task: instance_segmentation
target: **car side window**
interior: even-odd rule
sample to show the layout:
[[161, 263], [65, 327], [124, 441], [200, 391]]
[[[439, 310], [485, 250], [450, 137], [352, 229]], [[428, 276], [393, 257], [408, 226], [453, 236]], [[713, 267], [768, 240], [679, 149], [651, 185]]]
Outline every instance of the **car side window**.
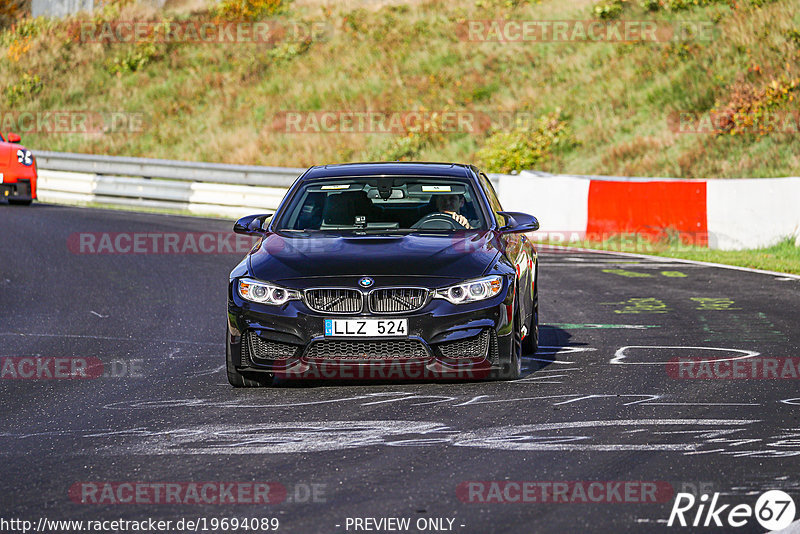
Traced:
[[506, 217], [499, 213], [504, 210], [503, 209], [491, 182], [484, 173], [480, 173], [481, 183], [487, 195], [492, 211], [494, 212], [499, 226], [502, 227], [506, 225]]

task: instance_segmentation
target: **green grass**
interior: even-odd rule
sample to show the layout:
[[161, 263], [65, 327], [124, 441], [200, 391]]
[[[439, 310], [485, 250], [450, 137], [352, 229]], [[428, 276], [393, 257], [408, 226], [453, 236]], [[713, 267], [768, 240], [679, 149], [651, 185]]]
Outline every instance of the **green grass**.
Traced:
[[800, 247], [794, 245], [794, 239], [787, 239], [772, 247], [735, 251], [727, 251], [696, 248], [685, 250], [669, 250], [657, 252], [657, 255], [701, 261], [733, 265], [757, 269], [796, 274], [800, 274]]
[[[67, 110], [142, 113], [145, 119], [142, 131], [95, 134], [50, 134], [23, 132], [23, 141], [32, 149], [297, 167], [320, 163], [391, 158], [477, 162], [494, 171], [508, 163], [557, 173], [689, 177], [760, 177], [797, 175], [800, 168], [796, 134], [684, 134], [670, 129], [669, 117], [678, 111], [744, 110], [748, 113], [796, 111], [800, 87], [800, 0], [774, 0], [759, 6], [753, 0], [680, 2], [671, 0], [652, 13], [636, 1], [622, 2], [621, 19], [632, 20], [711, 22], [715, 38], [678, 43], [471, 42], [458, 37], [465, 21], [495, 19], [532, 20], [593, 19], [597, 2], [549, 0], [430, 0], [363, 4], [369, 8], [353, 9], [318, 0], [296, 0], [273, 20], [330, 24], [328, 38], [299, 43], [283, 40], [274, 44], [198, 44], [180, 43], [104, 44], [75, 41], [75, 25], [86, 21], [85, 15], [62, 21], [32, 20], [0, 33], [0, 112]], [[289, 134], [274, 119], [284, 110], [409, 111], [422, 110], [526, 113], [537, 119], [559, 112], [565, 139], [550, 144], [546, 129], [532, 145], [525, 124], [505, 137], [494, 131], [446, 132], [415, 136], [374, 133]], [[206, 9], [158, 11], [130, 0], [109, 0], [95, 20], [209, 20], [211, 4]], [[510, 142], [518, 147], [512, 155], [499, 154]]]
[[654, 243], [641, 239], [610, 240], [602, 242], [552, 243], [562, 245], [618, 252], [627, 252], [732, 265], [763, 270], [796, 274], [800, 274], [800, 246], [795, 246], [795, 238], [786, 238], [774, 246], [756, 249], [729, 251], [709, 249], [672, 243]]

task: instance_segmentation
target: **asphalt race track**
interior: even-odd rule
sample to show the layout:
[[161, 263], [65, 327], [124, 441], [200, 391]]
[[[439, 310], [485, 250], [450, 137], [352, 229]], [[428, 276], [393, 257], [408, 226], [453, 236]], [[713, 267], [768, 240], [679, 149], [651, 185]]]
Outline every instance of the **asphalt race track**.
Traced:
[[[2, 517], [88, 520], [107, 519], [260, 517], [280, 519], [279, 532], [357, 532], [353, 518], [410, 518], [412, 530], [421, 518], [428, 532], [635, 532], [676, 531], [665, 526], [677, 491], [719, 493], [725, 503], [754, 505], [759, 493], [778, 488], [800, 499], [800, 382], [789, 373], [781, 379], [694, 379], [676, 374], [672, 359], [721, 360], [798, 357], [800, 345], [800, 279], [603, 253], [540, 252], [541, 352], [525, 357], [525, 377], [514, 382], [421, 383], [351, 382], [285, 383], [271, 389], [232, 389], [225, 378], [223, 336], [227, 274], [244, 254], [80, 254], [68, 245], [82, 232], [229, 232], [231, 221], [42, 205], [21, 208], [0, 205], [0, 355], [3, 359], [1, 444]], [[286, 491], [271, 504], [113, 503], [81, 503], [82, 483], [210, 482], [271, 482]], [[659, 489], [657, 502], [642, 502], [631, 496], [609, 502], [481, 502], [492, 481], [581, 482], [654, 481]], [[7, 367], [25, 358], [102, 361], [102, 374], [93, 379], [15, 379]], [[752, 519], [736, 532], [766, 531]]]

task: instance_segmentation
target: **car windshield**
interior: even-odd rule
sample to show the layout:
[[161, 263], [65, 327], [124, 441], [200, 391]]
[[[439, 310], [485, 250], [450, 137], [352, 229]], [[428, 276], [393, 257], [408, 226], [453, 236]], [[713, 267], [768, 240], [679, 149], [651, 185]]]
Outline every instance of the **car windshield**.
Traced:
[[372, 232], [422, 231], [455, 231], [469, 229], [486, 229], [486, 221], [472, 185], [468, 182], [451, 178], [383, 177], [357, 177], [309, 181], [293, 197], [276, 224], [278, 231], [331, 231], [352, 230]]

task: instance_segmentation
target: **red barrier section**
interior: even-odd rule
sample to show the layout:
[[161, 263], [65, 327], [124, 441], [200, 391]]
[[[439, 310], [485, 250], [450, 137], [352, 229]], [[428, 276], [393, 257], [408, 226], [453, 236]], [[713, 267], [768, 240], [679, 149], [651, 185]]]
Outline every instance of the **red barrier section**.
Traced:
[[587, 236], [602, 242], [613, 234], [641, 234], [653, 240], [668, 239], [677, 232], [683, 242], [704, 246], [708, 246], [706, 196], [706, 181], [650, 181], [644, 182], [592, 180], [589, 190]]

